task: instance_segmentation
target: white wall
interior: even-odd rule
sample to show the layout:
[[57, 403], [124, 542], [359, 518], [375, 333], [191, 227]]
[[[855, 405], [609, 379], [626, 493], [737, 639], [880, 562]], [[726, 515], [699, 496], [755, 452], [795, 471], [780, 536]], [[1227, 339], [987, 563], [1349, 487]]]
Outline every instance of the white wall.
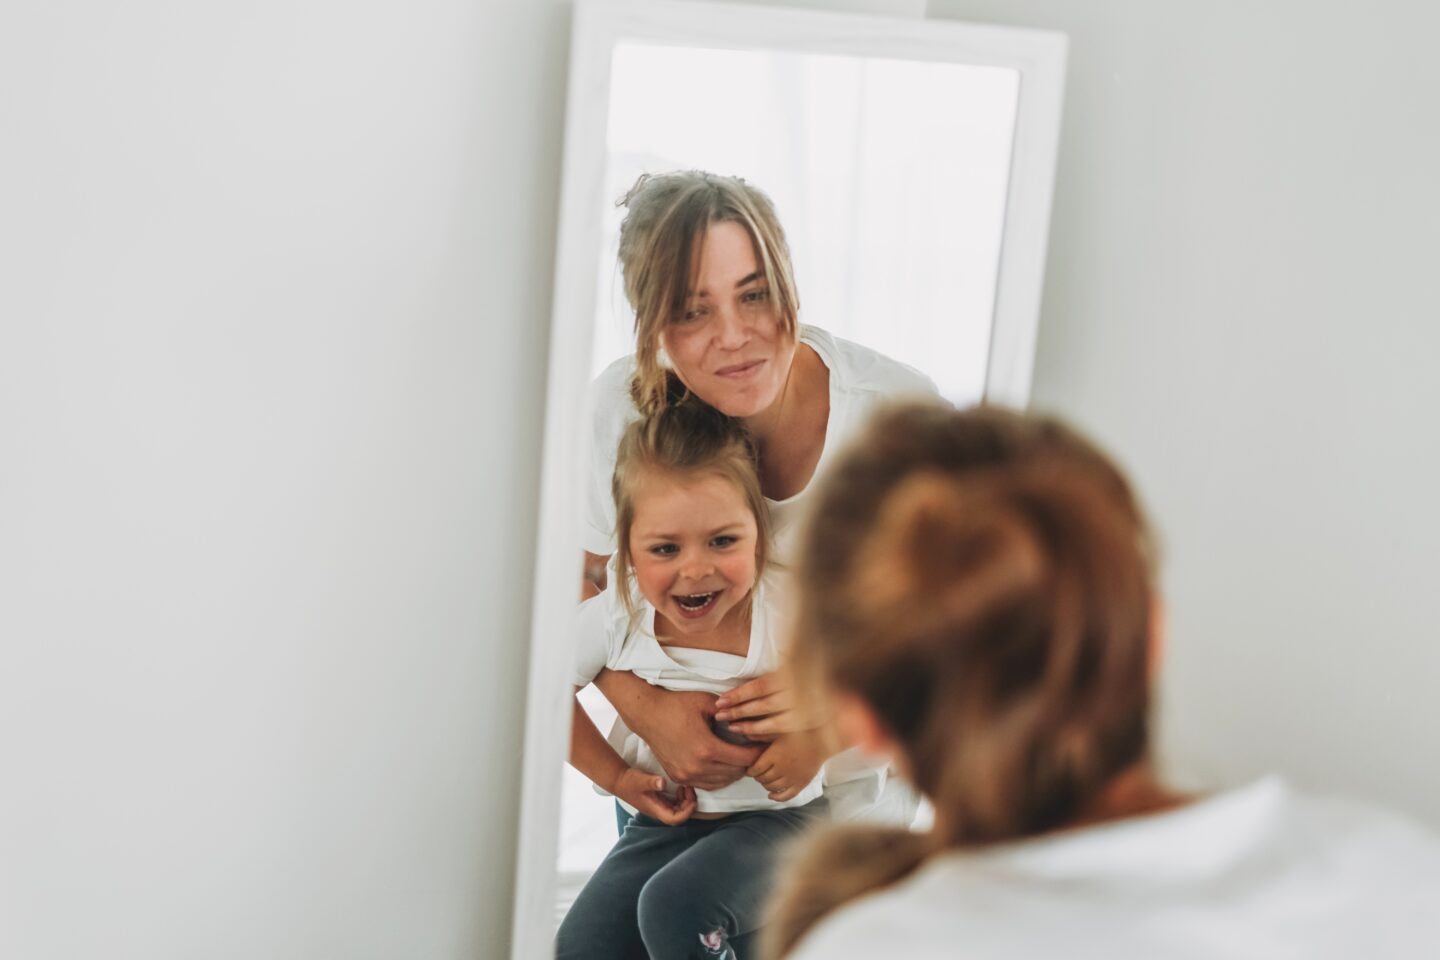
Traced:
[[18, 0], [0, 15], [0, 955], [9, 958], [496, 958], [508, 945], [516, 779], [570, 5], [529, 0], [297, 0], [192, 4], [149, 0]]
[[1167, 3], [1141, 0], [931, 0], [930, 16], [1061, 29], [1071, 35], [1069, 79], [1035, 387], [1035, 404], [1074, 417], [1114, 448], [1135, 472], [1166, 539], [1171, 622], [1164, 738], [1171, 767], [1208, 783], [1229, 783], [1275, 767], [1305, 784], [1380, 798], [1440, 823], [1440, 632], [1432, 599], [1440, 566], [1440, 392], [1436, 265], [1440, 242], [1440, 61], [1433, 55], [1440, 14], [1423, 0], [1350, 3], [1292, 0]]

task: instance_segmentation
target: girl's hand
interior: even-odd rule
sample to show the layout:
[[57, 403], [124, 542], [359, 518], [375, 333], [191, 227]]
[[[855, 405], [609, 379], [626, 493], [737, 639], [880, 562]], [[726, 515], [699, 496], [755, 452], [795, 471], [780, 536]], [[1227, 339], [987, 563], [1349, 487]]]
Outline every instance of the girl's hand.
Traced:
[[811, 782], [830, 753], [824, 737], [811, 732], [802, 732], [782, 735], [775, 739], [747, 773], [766, 787], [770, 799], [780, 803], [792, 799]]
[[752, 740], [772, 741], [781, 735], [811, 730], [821, 722], [803, 715], [797, 708], [791, 678], [787, 670], [782, 669], [756, 678], [729, 691], [716, 701], [716, 719], [727, 723], [731, 730]]
[[673, 799], [664, 793], [664, 780], [657, 775], [626, 766], [608, 789], [610, 793], [634, 807], [641, 813], [668, 825], [676, 825], [686, 822], [695, 811], [697, 804], [695, 791], [691, 787], [679, 786]]

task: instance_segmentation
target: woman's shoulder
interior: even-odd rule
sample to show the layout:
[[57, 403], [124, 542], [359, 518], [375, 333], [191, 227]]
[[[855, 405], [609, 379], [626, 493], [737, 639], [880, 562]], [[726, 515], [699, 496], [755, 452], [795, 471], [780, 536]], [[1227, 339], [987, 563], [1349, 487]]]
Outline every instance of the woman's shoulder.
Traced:
[[931, 378], [919, 370], [867, 346], [843, 338], [817, 327], [806, 325], [801, 328], [801, 341], [815, 349], [832, 373], [832, 389], [882, 394], [888, 397], [923, 396], [938, 397], [938, 389]]
[[[626, 355], [610, 363], [591, 381], [587, 393], [587, 402], [593, 432], [592, 443], [592, 455], [602, 461], [613, 464], [615, 448], [626, 426], [639, 416], [630, 393], [630, 385], [635, 367], [634, 357]], [[609, 471], [607, 466], [601, 473], [608, 496]]]
[[894, 954], [898, 948], [908, 960], [937, 960], [954, 956], [956, 942], [947, 935], [936, 937], [931, 929], [937, 912], [943, 913], [945, 909], [933, 910], [922, 906], [917, 910], [908, 882], [902, 881], [896, 885], [867, 895], [842, 907], [822, 920], [800, 940], [788, 960], [859, 960]]
[[588, 396], [591, 407], [598, 415], [602, 413], [610, 415], [633, 412], [634, 406], [630, 391], [630, 385], [635, 369], [635, 358], [630, 355], [623, 355], [607, 365], [591, 382], [588, 389]]

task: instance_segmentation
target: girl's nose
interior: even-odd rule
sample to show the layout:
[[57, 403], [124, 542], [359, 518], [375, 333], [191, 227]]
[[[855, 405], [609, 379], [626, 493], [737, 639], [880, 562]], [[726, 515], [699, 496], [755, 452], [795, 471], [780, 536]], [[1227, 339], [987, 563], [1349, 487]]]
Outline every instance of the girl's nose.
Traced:
[[695, 557], [682, 564], [680, 572], [682, 578], [694, 581], [702, 580], [714, 572], [714, 564], [700, 557]]

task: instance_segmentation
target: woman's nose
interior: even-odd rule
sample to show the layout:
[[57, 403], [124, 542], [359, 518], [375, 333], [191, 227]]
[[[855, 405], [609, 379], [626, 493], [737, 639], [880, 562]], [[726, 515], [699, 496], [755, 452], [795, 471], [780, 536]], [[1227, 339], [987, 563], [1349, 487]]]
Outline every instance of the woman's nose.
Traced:
[[724, 349], [733, 350], [745, 346], [750, 338], [751, 331], [749, 323], [743, 312], [732, 304], [721, 306], [717, 313], [717, 345]]

